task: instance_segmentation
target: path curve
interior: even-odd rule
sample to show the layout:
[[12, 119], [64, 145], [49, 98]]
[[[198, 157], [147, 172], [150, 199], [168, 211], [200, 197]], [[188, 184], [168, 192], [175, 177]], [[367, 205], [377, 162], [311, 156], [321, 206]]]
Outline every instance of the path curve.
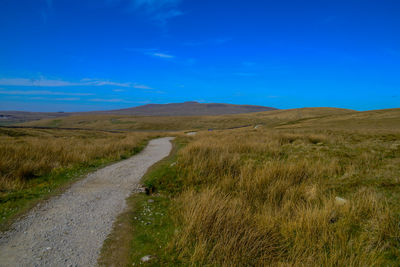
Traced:
[[36, 207], [20, 220], [15, 223], [10, 231], [0, 234], [0, 266], [97, 266], [97, 261], [103, 242], [111, 231], [114, 220], [125, 208], [125, 200], [132, 192], [139, 191], [139, 181], [149, 167], [169, 154], [172, 148], [171, 137], [152, 139], [146, 148], [140, 153], [128, 159], [95, 171], [82, 180], [75, 183], [64, 193], [47, 201]]

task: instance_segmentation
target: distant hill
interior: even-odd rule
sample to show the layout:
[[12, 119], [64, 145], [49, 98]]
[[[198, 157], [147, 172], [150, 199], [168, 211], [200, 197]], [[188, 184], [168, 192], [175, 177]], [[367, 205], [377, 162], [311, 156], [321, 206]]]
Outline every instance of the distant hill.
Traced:
[[20, 123], [45, 119], [54, 119], [62, 117], [80, 115], [123, 115], [146, 116], [195, 116], [218, 115], [222, 115], [237, 114], [257, 112], [276, 110], [276, 108], [251, 105], [238, 105], [218, 103], [200, 103], [192, 101], [192, 102], [161, 104], [150, 104], [124, 109], [103, 111], [83, 112], [34, 112], [12, 111], [0, 111], [0, 125], [7, 125], [16, 123]]
[[192, 101], [190, 102], [179, 103], [161, 104], [149, 104], [141, 106], [130, 108], [117, 110], [94, 112], [90, 112], [93, 113], [102, 114], [125, 115], [150, 116], [196, 116], [219, 115], [236, 114], [258, 112], [266, 111], [277, 110], [276, 108], [262, 106], [248, 105], [238, 105], [218, 103], [200, 103]]
[[53, 119], [67, 116], [72, 115], [72, 113], [56, 112], [36, 112], [16, 111], [0, 111], [0, 125], [8, 125], [12, 124], [32, 121], [44, 119]]

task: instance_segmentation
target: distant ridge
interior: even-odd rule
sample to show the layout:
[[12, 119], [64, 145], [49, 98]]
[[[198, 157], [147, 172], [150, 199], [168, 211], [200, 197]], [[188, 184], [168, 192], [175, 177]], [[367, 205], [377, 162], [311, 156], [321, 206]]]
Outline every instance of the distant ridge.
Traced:
[[276, 108], [262, 106], [248, 105], [239, 105], [219, 103], [200, 103], [193, 101], [181, 103], [157, 104], [149, 104], [130, 108], [115, 110], [103, 111], [81, 112], [35, 112], [13, 111], [0, 111], [0, 125], [7, 125], [17, 123], [33, 121], [43, 119], [52, 119], [76, 115], [94, 115], [99, 114], [122, 115], [145, 116], [193, 116], [216, 115], [222, 115], [248, 113], [257, 112], [277, 110]]
[[181, 103], [157, 104], [149, 104], [141, 106], [131, 108], [116, 110], [93, 112], [92, 113], [123, 115], [152, 116], [193, 116], [216, 115], [238, 114], [245, 113], [259, 112], [266, 111], [277, 110], [276, 108], [270, 107], [250, 105], [239, 105], [219, 103], [200, 103], [193, 101]]

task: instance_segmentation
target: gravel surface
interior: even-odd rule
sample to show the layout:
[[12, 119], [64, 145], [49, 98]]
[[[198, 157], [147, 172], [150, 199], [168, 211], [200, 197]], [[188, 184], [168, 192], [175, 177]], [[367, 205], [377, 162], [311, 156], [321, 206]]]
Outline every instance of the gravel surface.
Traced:
[[139, 181], [149, 167], [169, 154], [172, 147], [170, 142], [173, 138], [167, 137], [152, 140], [142, 152], [128, 159], [106, 167], [88, 175], [85, 179], [75, 183], [62, 195], [52, 198], [36, 207], [13, 225], [12, 230], [1, 234], [0, 239], [0, 266], [97, 266], [97, 259], [104, 240], [112, 230], [112, 225], [117, 216], [125, 209], [125, 199], [133, 192], [140, 191]]

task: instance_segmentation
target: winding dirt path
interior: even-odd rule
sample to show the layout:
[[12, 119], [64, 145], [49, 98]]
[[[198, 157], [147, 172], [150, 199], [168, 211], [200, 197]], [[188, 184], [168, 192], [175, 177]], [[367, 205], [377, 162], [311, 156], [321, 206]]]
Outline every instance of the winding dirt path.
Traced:
[[151, 140], [142, 152], [128, 159], [106, 167], [90, 174], [84, 179], [74, 184], [62, 195], [55, 197], [36, 207], [23, 218], [15, 223], [10, 231], [0, 235], [0, 266], [95, 266], [103, 242], [111, 231], [114, 220], [125, 208], [125, 200], [132, 192], [139, 191], [139, 181], [149, 167], [169, 154], [172, 147], [170, 142], [173, 138], [168, 137]]

